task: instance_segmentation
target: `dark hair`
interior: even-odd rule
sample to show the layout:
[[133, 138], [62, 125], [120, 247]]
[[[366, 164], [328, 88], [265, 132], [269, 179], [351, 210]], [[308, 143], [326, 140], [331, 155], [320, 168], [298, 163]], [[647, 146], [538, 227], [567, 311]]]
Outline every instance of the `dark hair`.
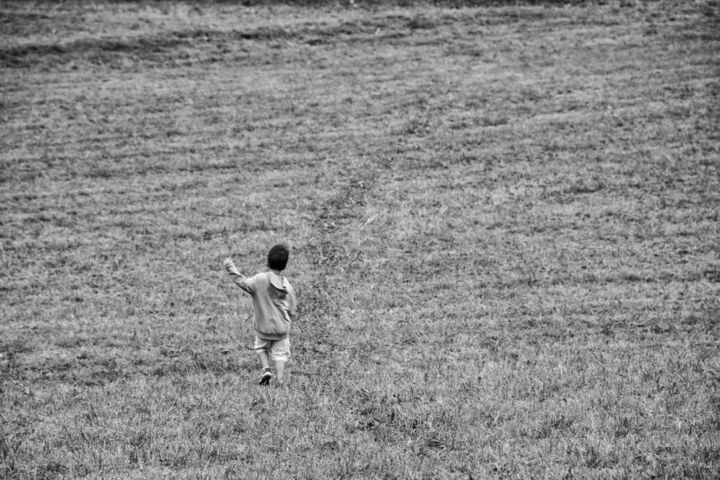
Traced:
[[283, 244], [279, 244], [272, 247], [269, 252], [267, 258], [267, 266], [271, 269], [280, 271], [284, 270], [287, 264], [289, 256], [289, 250], [287, 246]]

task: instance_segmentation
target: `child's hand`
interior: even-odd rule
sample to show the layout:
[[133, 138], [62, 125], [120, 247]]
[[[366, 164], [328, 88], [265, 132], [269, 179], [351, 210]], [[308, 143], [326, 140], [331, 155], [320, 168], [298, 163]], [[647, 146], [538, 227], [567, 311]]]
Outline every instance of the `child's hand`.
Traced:
[[230, 257], [228, 257], [223, 261], [223, 266], [227, 272], [238, 275], [240, 275], [240, 273], [237, 269], [234, 263]]

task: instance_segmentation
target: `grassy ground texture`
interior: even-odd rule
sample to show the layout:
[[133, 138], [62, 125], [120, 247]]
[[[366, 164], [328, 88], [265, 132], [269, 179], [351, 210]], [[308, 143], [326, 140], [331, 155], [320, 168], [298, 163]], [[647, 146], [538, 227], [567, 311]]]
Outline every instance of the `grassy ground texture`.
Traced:
[[[3, 2], [0, 6], [0, 211], [1, 263], [0, 274], [0, 476], [4, 478], [436, 478], [713, 478], [720, 468], [720, 98], [720, 5], [713, 0], [460, 7], [245, 7], [228, 4]], [[294, 356], [286, 389], [257, 387], [259, 370], [250, 345], [251, 302], [223, 274], [220, 261], [230, 253], [246, 274], [260, 270], [270, 245], [288, 241], [293, 251], [287, 274], [297, 289], [302, 308], [292, 336]]]

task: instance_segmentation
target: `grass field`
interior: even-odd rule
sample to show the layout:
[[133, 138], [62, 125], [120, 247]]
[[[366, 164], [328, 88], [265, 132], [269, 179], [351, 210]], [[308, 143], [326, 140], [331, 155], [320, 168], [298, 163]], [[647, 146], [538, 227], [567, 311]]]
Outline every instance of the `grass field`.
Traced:
[[[0, 234], [2, 241], [0, 280], [0, 478], [476, 479], [481, 478], [716, 478], [720, 466], [720, 2], [699, 0], [488, 6], [240, 6], [229, 3], [3, 2], [0, 6]], [[260, 388], [250, 329], [251, 302], [222, 272], [221, 261], [230, 253], [245, 273], [260, 271], [268, 248], [280, 240], [293, 246], [287, 275], [297, 288], [302, 310], [292, 333], [293, 355], [287, 388]]]

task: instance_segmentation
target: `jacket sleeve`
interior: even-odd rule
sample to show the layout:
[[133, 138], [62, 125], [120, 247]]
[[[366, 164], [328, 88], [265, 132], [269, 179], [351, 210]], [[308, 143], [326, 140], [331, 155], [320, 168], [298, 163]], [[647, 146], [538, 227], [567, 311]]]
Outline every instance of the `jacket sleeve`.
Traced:
[[288, 312], [292, 321], [295, 321], [297, 314], [297, 301], [294, 289], [290, 286], [288, 306]]
[[253, 276], [249, 278], [242, 274], [236, 267], [231, 259], [227, 258], [223, 264], [225, 269], [231, 277], [234, 283], [242, 289], [251, 295], [255, 293], [255, 280]]

